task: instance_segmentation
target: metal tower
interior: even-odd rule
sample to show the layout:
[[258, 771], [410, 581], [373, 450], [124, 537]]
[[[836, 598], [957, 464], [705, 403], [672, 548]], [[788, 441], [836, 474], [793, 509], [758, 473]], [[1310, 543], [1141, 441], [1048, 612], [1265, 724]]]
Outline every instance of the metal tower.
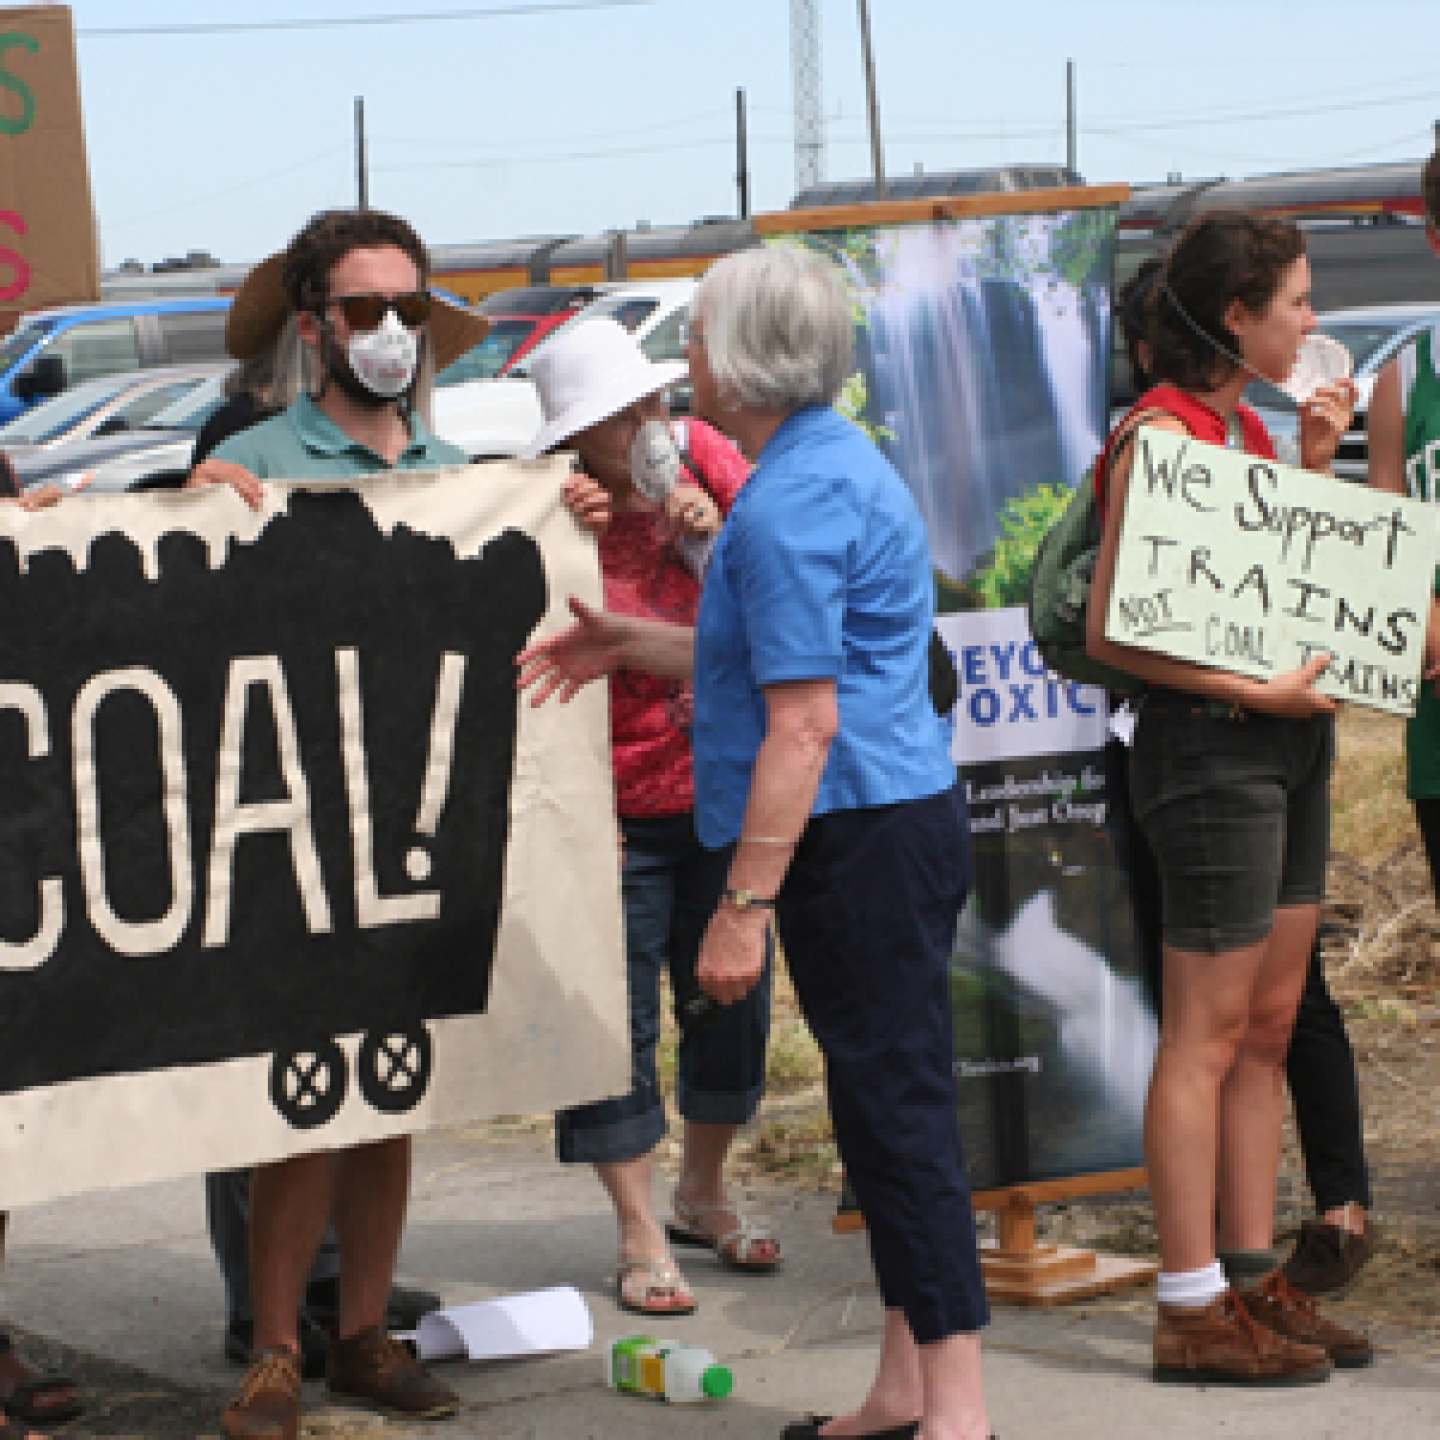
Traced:
[[824, 132], [822, 111], [821, 54], [819, 9], [821, 0], [790, 0], [792, 76], [794, 112], [794, 138], [797, 194], [824, 180]]

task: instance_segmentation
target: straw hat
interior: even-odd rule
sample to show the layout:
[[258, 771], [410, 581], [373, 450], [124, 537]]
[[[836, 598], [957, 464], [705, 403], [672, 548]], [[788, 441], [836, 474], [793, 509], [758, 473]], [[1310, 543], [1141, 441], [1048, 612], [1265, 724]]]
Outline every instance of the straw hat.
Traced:
[[576, 320], [537, 352], [528, 372], [536, 386], [545, 423], [521, 453], [526, 460], [543, 454], [564, 440], [682, 379], [689, 368], [681, 361], [651, 362], [631, 333], [610, 317]]
[[[234, 298], [226, 323], [226, 349], [236, 360], [252, 359], [275, 342], [291, 309], [283, 281], [285, 253], [278, 251], [252, 268]], [[435, 296], [427, 329], [434, 354], [436, 370], [443, 369], [485, 338], [490, 326], [487, 318]]]

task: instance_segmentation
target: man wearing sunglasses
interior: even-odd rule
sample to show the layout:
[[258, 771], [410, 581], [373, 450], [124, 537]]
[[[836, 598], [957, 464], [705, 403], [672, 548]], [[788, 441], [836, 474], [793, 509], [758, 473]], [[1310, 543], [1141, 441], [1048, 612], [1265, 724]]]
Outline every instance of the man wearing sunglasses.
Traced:
[[[423, 418], [433, 371], [483, 338], [484, 322], [453, 306], [433, 303], [426, 290], [429, 254], [411, 227], [400, 218], [379, 211], [331, 211], [315, 216], [282, 253], [256, 267], [232, 306], [226, 344], [236, 358], [246, 359], [270, 347], [299, 344], [303, 390], [281, 413], [228, 439], [191, 474], [188, 484], [229, 483], [256, 509], [265, 477], [363, 484], [365, 476], [393, 469], [422, 469], [467, 463], [463, 451], [432, 435]], [[238, 1395], [222, 1417], [226, 1436], [293, 1440], [299, 1429], [301, 1378], [297, 1319], [309, 1269], [327, 1223], [333, 1220], [342, 1254], [338, 1338], [331, 1346], [328, 1377], [331, 1392], [414, 1417], [434, 1418], [454, 1413], [459, 1398], [386, 1333], [385, 1318], [408, 1194], [412, 1141], [405, 1136], [332, 1152], [302, 1155], [254, 1168], [250, 1194], [251, 1288], [254, 1314], [253, 1359]], [[295, 341], [283, 339], [292, 314]]]

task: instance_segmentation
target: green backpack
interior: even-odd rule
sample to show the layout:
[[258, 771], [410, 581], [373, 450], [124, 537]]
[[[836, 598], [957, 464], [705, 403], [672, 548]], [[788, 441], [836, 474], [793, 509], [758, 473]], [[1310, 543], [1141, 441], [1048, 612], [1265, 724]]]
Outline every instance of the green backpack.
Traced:
[[[1092, 466], [1086, 470], [1063, 513], [1044, 534], [1034, 558], [1027, 601], [1028, 621], [1038, 649], [1047, 666], [1059, 675], [1083, 683], [1100, 686], [1113, 693], [1125, 696], [1139, 694], [1146, 686], [1138, 677], [1093, 660], [1085, 649], [1086, 612], [1101, 540], [1101, 524]], [[1134, 427], [1161, 411], [1149, 411], [1134, 417]]]

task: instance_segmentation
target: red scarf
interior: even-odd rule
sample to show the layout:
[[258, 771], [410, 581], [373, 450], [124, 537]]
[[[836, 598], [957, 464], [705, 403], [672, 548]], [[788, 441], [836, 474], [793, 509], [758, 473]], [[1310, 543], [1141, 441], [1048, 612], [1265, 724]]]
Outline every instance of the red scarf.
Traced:
[[[1153, 387], [1138, 399], [1119, 425], [1115, 425], [1093, 468], [1096, 500], [1103, 524], [1105, 509], [1105, 486], [1116, 438], [1127, 433], [1126, 427], [1132, 416], [1146, 410], [1162, 410], [1180, 420], [1193, 437], [1203, 442], [1223, 446], [1227, 443], [1227, 426], [1225, 418], [1194, 396], [1170, 384], [1161, 384]], [[1244, 451], [1273, 461], [1276, 457], [1273, 442], [1263, 422], [1255, 411], [1241, 402], [1235, 411], [1240, 423]]]

